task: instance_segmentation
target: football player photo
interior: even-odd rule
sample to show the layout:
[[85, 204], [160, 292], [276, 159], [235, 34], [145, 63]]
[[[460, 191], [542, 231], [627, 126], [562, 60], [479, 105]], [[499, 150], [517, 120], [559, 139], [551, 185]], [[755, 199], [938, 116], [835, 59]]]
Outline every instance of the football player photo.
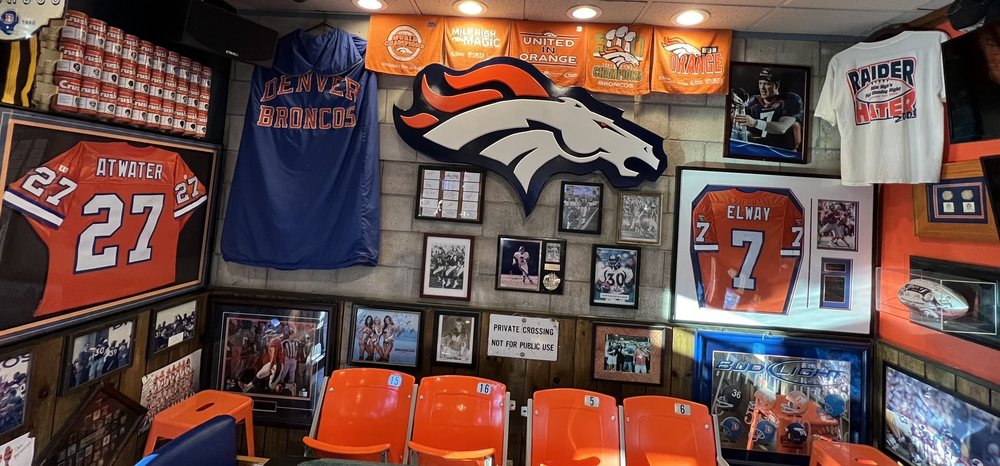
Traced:
[[817, 248], [822, 249], [857, 251], [856, 227], [858, 215], [858, 202], [854, 201], [824, 200], [820, 198], [817, 202], [816, 215], [817, 227]]
[[[434, 235], [426, 234], [424, 242], [424, 264], [421, 296], [438, 298], [462, 300], [468, 301], [471, 296], [471, 269], [473, 245], [473, 238], [468, 236], [446, 235]], [[534, 256], [537, 262], [537, 250]]]
[[273, 316], [248, 314], [240, 315], [232, 314], [225, 319], [225, 329], [226, 357], [222, 360], [221, 381], [222, 390], [260, 397], [278, 397], [311, 399], [312, 374], [316, 372], [313, 346], [320, 340], [319, 319], [292, 316], [279, 318]]
[[561, 187], [561, 196], [559, 222], [559, 232], [565, 232], [595, 234], [600, 234], [601, 230], [603, 194], [603, 185], [599, 183], [572, 183], [563, 181]]
[[65, 357], [66, 364], [63, 369], [63, 391], [82, 385], [129, 366], [132, 362], [134, 349], [134, 322], [130, 320], [110, 325], [106, 325], [71, 338]]
[[638, 308], [639, 274], [640, 248], [625, 248], [595, 245], [593, 250], [592, 261], [593, 261], [591, 303], [593, 305]]
[[167, 348], [188, 340], [194, 336], [196, 321], [196, 301], [191, 301], [180, 305], [158, 311], [155, 315], [155, 320], [151, 339], [152, 349], [151, 353], [156, 353]]
[[541, 255], [542, 247], [542, 240], [535, 240], [519, 239], [499, 237], [499, 251], [496, 289], [515, 290], [538, 291], [540, 287], [540, 264], [545, 258]]
[[726, 131], [724, 145], [724, 157], [792, 163], [807, 163], [806, 154], [809, 141], [807, 110], [808, 108], [810, 69], [806, 67], [733, 62], [731, 66], [730, 90], [727, 99]]
[[24, 419], [29, 378], [29, 372], [31, 353], [13, 354], [0, 359], [0, 435], [22, 425]]

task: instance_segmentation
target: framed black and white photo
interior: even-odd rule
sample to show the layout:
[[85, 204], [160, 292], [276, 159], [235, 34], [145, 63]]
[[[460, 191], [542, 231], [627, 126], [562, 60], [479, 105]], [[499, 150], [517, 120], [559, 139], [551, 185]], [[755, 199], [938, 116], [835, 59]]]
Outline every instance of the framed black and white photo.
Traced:
[[99, 379], [128, 367], [133, 363], [136, 321], [134, 317], [127, 320], [92, 327], [72, 335], [67, 340], [63, 359], [64, 363], [62, 373], [62, 393], [80, 386], [88, 385]]
[[31, 371], [31, 358], [32, 354], [30, 350], [24, 350], [0, 356], [0, 400], [4, 401], [0, 409], [0, 436], [23, 425], [27, 411], [29, 382]]
[[565, 271], [565, 259], [566, 241], [553, 239], [507, 236], [501, 235], [498, 239], [496, 280], [496, 289], [558, 294], [562, 294]]
[[591, 183], [562, 181], [561, 186], [559, 220], [558, 231], [563, 232], [591, 234], [600, 234], [602, 225], [603, 187], [602, 183]]
[[593, 245], [592, 257], [591, 293], [590, 300], [591, 305], [595, 305], [632, 308], [638, 308], [640, 255], [641, 250], [637, 248], [601, 245]]
[[475, 367], [478, 359], [478, 348], [479, 314], [447, 311], [436, 311], [435, 316], [435, 363]]
[[389, 366], [417, 368], [420, 362], [420, 352], [422, 337], [422, 311], [412, 309], [378, 307], [355, 305], [352, 317], [349, 363], [354, 365]]
[[660, 226], [662, 215], [662, 195], [658, 193], [632, 192], [624, 191], [619, 193], [619, 198], [617, 239], [619, 243], [628, 244], [638, 244], [659, 245], [661, 236]]
[[808, 116], [810, 93], [810, 67], [733, 62], [730, 66], [729, 92], [727, 96], [727, 110], [723, 148], [724, 157], [787, 163], [807, 163], [810, 123]]
[[212, 346], [206, 363], [210, 365], [210, 380], [208, 388], [246, 395], [254, 400], [254, 419], [257, 424], [280, 426], [309, 426], [319, 402], [318, 392], [323, 389], [323, 379], [328, 375], [332, 365], [334, 342], [334, 325], [337, 307], [333, 304], [292, 301], [267, 301], [230, 297], [213, 297], [209, 305], [211, 318]]
[[422, 286], [420, 296], [427, 298], [437, 298], [469, 301], [471, 296], [471, 268], [474, 240], [473, 236], [434, 234], [425, 234], [424, 238]]
[[419, 178], [415, 218], [420, 219], [440, 220], [473, 223], [482, 223], [483, 204], [482, 199], [484, 190], [485, 176], [484, 170], [471, 167], [460, 167], [433, 165], [420, 165], [419, 170]]
[[168, 348], [189, 340], [194, 336], [197, 323], [197, 314], [198, 300], [194, 299], [178, 305], [159, 310], [154, 310], [151, 321], [152, 325], [150, 332], [148, 358]]

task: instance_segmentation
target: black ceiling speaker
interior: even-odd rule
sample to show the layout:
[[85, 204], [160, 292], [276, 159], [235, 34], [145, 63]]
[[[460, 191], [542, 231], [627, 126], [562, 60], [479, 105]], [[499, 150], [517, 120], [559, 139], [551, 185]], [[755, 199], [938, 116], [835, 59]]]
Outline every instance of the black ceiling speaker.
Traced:
[[150, 22], [161, 25], [165, 36], [176, 42], [213, 53], [270, 68], [278, 37], [277, 32], [248, 19], [239, 16], [233, 8], [221, 0], [175, 0], [167, 2], [159, 1], [146, 3], [159, 5], [154, 10], [157, 14]]

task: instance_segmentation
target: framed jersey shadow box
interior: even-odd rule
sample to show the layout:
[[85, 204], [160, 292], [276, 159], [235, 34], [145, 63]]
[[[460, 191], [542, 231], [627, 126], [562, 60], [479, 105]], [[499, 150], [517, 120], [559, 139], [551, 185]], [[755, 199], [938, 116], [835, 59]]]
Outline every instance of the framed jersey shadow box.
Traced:
[[679, 166], [677, 173], [675, 239], [671, 322], [680, 324], [717, 325], [859, 335], [872, 334], [872, 273], [875, 196], [873, 187], [843, 186], [837, 176], [772, 172], [731, 167], [705, 166]]
[[183, 139], [12, 109], [0, 109], [0, 178], [3, 182], [3, 202], [0, 206], [0, 302], [4, 302], [4, 312], [0, 314], [0, 345], [75, 324], [202, 287], [206, 282], [216, 185], [218, 147]]

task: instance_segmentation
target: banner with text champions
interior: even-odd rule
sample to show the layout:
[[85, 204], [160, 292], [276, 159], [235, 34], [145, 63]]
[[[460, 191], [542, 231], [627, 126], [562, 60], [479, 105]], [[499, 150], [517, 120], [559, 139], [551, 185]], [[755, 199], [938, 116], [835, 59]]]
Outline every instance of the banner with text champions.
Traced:
[[366, 57], [366, 68], [372, 71], [411, 76], [415, 75], [424, 67], [431, 64], [442, 63], [442, 53], [444, 25], [441, 17], [435, 16], [405, 15], [373, 15], [370, 20], [369, 39]]
[[650, 44], [654, 27], [647, 25], [593, 24], [586, 27], [586, 55], [583, 85], [589, 91], [629, 95], [637, 95], [648, 94], [650, 87], [649, 79], [651, 68]]
[[586, 35], [582, 26], [570, 23], [517, 21], [513, 23], [508, 55], [532, 64], [556, 84], [562, 86], [574, 86], [582, 83], [581, 65], [586, 61]]
[[728, 67], [731, 54], [732, 30], [698, 30], [665, 28], [655, 27], [652, 48], [653, 61], [650, 85], [652, 91], [685, 94], [726, 94], [728, 87], [729, 72]]
[[506, 56], [512, 21], [499, 19], [444, 17], [444, 42], [445, 64], [452, 69], [462, 70], [467, 69], [483, 61], [496, 57]]

